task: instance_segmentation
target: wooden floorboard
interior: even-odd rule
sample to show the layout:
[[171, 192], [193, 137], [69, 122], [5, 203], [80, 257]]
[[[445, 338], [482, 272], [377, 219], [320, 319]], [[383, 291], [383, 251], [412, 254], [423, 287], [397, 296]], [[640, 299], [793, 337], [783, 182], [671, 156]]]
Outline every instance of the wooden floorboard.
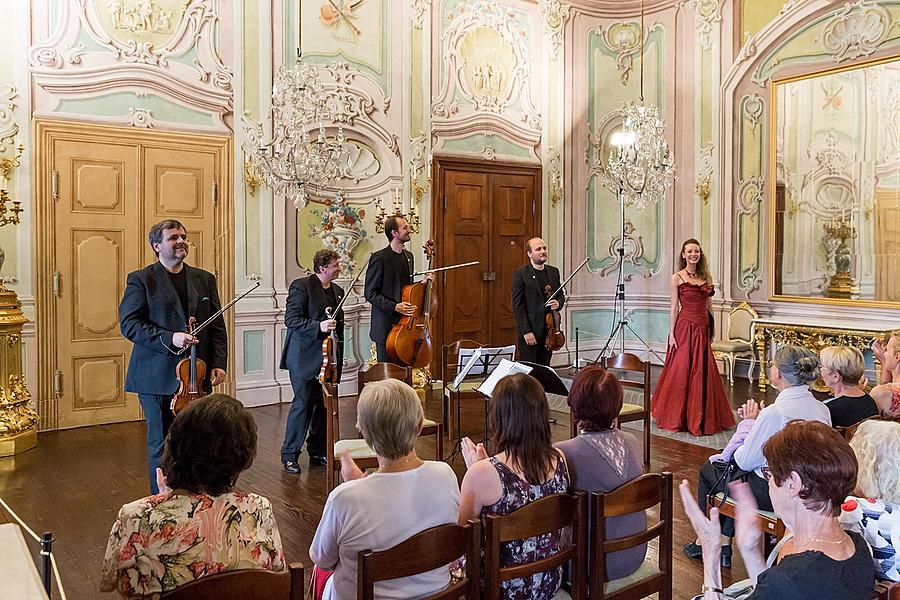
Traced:
[[[109, 532], [120, 505], [147, 495], [145, 429], [143, 422], [134, 422], [41, 433], [38, 447], [14, 457], [0, 458], [0, 495], [38, 535], [50, 530], [55, 538], [54, 551], [60, 567], [62, 582], [70, 599], [113, 598], [117, 595], [98, 593], [99, 568]], [[251, 408], [259, 433], [258, 454], [253, 466], [239, 478], [238, 488], [262, 494], [272, 501], [287, 558], [309, 565], [308, 550], [326, 498], [325, 467], [308, 467], [305, 454], [300, 458], [303, 471], [298, 477], [282, 471], [279, 454], [289, 404]], [[712, 451], [701, 446], [654, 436], [651, 447], [651, 471], [671, 470], [677, 483], [686, 478], [695, 487], [700, 466]], [[680, 546], [694, 537], [676, 492], [675, 509], [674, 598], [689, 598], [698, 592], [703, 579], [701, 565], [682, 556]], [[463, 406], [463, 429], [474, 438], [483, 434], [483, 413], [480, 403]], [[733, 389], [726, 386], [733, 406], [739, 405], [748, 396], [756, 396], [754, 388], [741, 379]], [[344, 435], [352, 433], [355, 414], [355, 398], [341, 398]], [[433, 457], [433, 437], [420, 440], [420, 454], [425, 458]], [[568, 428], [561, 417], [560, 424], [552, 426], [554, 441], [567, 438]], [[440, 400], [438, 395], [427, 404], [427, 415], [440, 418]], [[730, 575], [737, 579], [745, 577], [744, 569], [737, 556]], [[461, 457], [453, 465], [460, 478], [465, 469]], [[449, 453], [454, 443], [445, 440], [445, 453]], [[732, 581], [726, 569], [726, 583]]]

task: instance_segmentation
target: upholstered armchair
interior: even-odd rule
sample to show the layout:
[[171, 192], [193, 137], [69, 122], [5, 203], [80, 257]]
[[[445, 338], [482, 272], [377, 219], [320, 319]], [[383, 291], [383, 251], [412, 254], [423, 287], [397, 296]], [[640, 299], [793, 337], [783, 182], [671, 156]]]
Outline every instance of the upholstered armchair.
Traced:
[[725, 339], [713, 341], [711, 347], [714, 355], [717, 359], [721, 359], [728, 369], [729, 384], [734, 385], [734, 371], [735, 361], [739, 358], [749, 358], [748, 379], [753, 380], [753, 371], [756, 364], [756, 356], [753, 346], [753, 320], [758, 317], [758, 313], [746, 302], [742, 302], [730, 312]]

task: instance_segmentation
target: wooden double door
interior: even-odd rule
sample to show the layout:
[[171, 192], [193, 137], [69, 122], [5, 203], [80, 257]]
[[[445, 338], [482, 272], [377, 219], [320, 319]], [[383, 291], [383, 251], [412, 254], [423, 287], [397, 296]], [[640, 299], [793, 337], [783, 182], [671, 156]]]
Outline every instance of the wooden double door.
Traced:
[[132, 346], [119, 331], [118, 305], [124, 291], [127, 273], [157, 261], [146, 236], [151, 225], [169, 217], [185, 224], [189, 238], [189, 264], [217, 273], [222, 302], [230, 297], [233, 286], [233, 250], [229, 180], [230, 142], [228, 138], [155, 132], [61, 122], [37, 122], [34, 130], [39, 149], [35, 175], [37, 195], [36, 243], [38, 355], [38, 406], [43, 430], [139, 419], [141, 414], [136, 395], [124, 393], [123, 384]]
[[469, 339], [493, 346], [514, 344], [518, 336], [511, 298], [512, 272], [527, 263], [525, 244], [530, 238], [541, 235], [541, 168], [482, 161], [477, 162], [435, 159], [433, 230], [436, 238], [437, 263], [441, 266], [479, 260], [480, 265], [445, 272], [439, 279], [440, 323], [439, 344], [448, 344], [461, 339]]

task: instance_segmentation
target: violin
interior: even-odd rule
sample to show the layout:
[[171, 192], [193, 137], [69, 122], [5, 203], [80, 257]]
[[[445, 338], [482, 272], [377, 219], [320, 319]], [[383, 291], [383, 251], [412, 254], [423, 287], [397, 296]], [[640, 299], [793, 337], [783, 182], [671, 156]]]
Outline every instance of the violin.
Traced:
[[[190, 357], [180, 360], [176, 367], [176, 377], [179, 382], [179, 388], [170, 403], [170, 408], [175, 415], [193, 401], [207, 395], [201, 384], [207, 377], [207, 364], [197, 356], [196, 344], [191, 344], [190, 349]], [[193, 335], [196, 324], [196, 317], [190, 316], [186, 333]]]
[[[438, 301], [433, 289], [433, 281], [427, 278], [425, 281], [404, 286], [402, 292], [402, 301], [416, 306], [416, 312], [412, 315], [404, 315], [389, 333], [386, 342], [386, 348], [391, 361], [401, 365], [422, 368], [430, 364], [432, 357], [432, 343], [430, 334], [431, 316], [438, 309]], [[423, 246], [430, 270], [434, 256], [434, 241], [430, 239]]]
[[[560, 349], [565, 345], [566, 341], [565, 335], [560, 329], [560, 314], [558, 309], [549, 309], [545, 316], [545, 320], [547, 332], [544, 342], [545, 348], [550, 351], [555, 351]], [[545, 296], [548, 300], [553, 296], [553, 288], [548, 284], [544, 288]]]
[[[330, 331], [329, 336], [325, 338], [322, 343], [322, 364], [319, 375], [319, 379], [320, 383], [338, 384], [337, 353], [337, 349], [339, 342], [335, 328]], [[328, 320], [334, 319], [335, 310], [333, 314], [331, 307], [326, 307], [325, 312]]]

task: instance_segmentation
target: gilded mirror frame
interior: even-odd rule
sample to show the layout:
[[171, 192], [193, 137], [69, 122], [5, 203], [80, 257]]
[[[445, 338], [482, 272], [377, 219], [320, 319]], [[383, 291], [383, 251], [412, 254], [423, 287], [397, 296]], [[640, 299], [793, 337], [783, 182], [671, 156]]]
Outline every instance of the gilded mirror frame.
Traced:
[[[768, 180], [766, 187], [768, 193], [767, 265], [768, 300], [773, 301], [833, 305], [853, 307], [900, 308], [900, 300], [879, 300], [872, 298], [849, 298], [818, 296], [806, 296], [782, 293], [776, 293], [776, 270], [783, 268], [783, 260], [776, 257], [776, 246], [781, 236], [782, 253], [784, 246], [784, 233], [779, 234], [777, 219], [779, 206], [778, 195], [778, 157], [779, 91], [784, 89], [787, 84], [824, 77], [844, 72], [859, 70], [893, 62], [900, 62], [900, 53], [877, 59], [849, 64], [771, 80], [769, 103], [770, 109], [768, 149]], [[876, 211], [869, 209], [872, 214], [866, 216], [866, 222], [870, 218], [874, 227]], [[830, 179], [840, 180], [839, 176], [832, 178], [825, 176], [820, 181], [831, 183]], [[790, 212], [785, 197], [783, 212]], [[859, 230], [860, 219], [856, 219], [856, 225]], [[900, 261], [896, 267], [900, 270]], [[823, 221], [823, 231], [826, 226]]]

